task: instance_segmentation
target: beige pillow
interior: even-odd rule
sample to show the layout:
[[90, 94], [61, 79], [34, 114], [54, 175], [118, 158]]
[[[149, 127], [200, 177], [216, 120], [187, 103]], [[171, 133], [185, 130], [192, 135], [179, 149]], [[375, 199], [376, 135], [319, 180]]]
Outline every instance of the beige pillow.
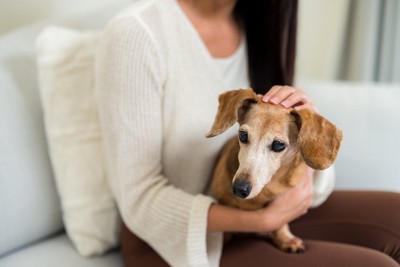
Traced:
[[86, 256], [98, 255], [116, 246], [118, 242], [119, 220], [117, 209], [109, 187], [106, 181], [101, 131], [96, 106], [94, 94], [94, 56], [101, 32], [82, 32], [55, 26], [50, 26], [43, 30], [38, 37], [36, 42], [38, 60], [39, 80], [49, 151], [54, 173], [56, 184], [62, 207], [64, 224], [68, 235], [80, 254]]

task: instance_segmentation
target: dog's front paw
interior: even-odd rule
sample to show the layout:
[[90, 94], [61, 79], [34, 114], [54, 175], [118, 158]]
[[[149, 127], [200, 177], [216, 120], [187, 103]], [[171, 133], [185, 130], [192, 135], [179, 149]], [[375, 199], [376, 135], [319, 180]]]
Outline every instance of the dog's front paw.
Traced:
[[305, 252], [305, 246], [303, 240], [299, 238], [294, 236], [293, 238], [282, 240], [279, 241], [281, 242], [275, 242], [275, 243], [280, 250], [290, 253], [297, 253], [299, 254]]
[[291, 253], [303, 253], [305, 250], [305, 246], [302, 240], [302, 239], [299, 238], [293, 235], [290, 230], [288, 224], [286, 224], [281, 227], [272, 233], [272, 239], [274, 243], [280, 250]]

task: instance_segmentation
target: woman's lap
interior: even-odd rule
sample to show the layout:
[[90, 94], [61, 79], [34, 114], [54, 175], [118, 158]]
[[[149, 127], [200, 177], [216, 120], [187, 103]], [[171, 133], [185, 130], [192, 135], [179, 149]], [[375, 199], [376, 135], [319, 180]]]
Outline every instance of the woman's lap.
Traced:
[[323, 241], [310, 240], [306, 240], [307, 251], [301, 254], [291, 254], [278, 250], [269, 242], [260, 238], [254, 237], [240, 237], [233, 240], [224, 247], [223, 253], [220, 267], [251, 266], [286, 267], [299, 266], [350, 267], [358, 266], [371, 267], [395, 267], [399, 265], [391, 258], [385, 254], [375, 250], [353, 245]]
[[259, 238], [239, 237], [224, 247], [223, 255], [221, 261], [221, 266], [263, 266], [322, 266], [326, 267], [333, 266], [399, 266], [400, 260], [400, 193], [358, 191], [335, 191], [324, 204], [317, 208], [311, 210], [304, 216], [290, 224], [292, 232], [305, 240], [307, 251], [302, 254], [290, 254], [280, 251], [268, 242]]
[[371, 191], [334, 191], [325, 203], [316, 209], [312, 209], [304, 216], [290, 224], [293, 233], [304, 239], [314, 239], [356, 245], [374, 249], [385, 253], [393, 258], [400, 263], [400, 193], [395, 193]]
[[[392, 258], [396, 259], [400, 264], [400, 214], [399, 210], [400, 204], [400, 194], [383, 192], [345, 191], [339, 191], [333, 193], [325, 203], [294, 222], [290, 224], [293, 233], [304, 239], [307, 247], [306, 253], [300, 254], [290, 254], [280, 251], [267, 241], [255, 236], [242, 236], [236, 237], [224, 246], [221, 262], [221, 266], [277, 266], [281, 267], [288, 266], [339, 266], [343, 267], [350, 266], [400, 266]], [[138, 239], [123, 226], [121, 245], [125, 266], [129, 267], [138, 266], [168, 266], [145, 242], [139, 247], [130, 247], [130, 239]]]

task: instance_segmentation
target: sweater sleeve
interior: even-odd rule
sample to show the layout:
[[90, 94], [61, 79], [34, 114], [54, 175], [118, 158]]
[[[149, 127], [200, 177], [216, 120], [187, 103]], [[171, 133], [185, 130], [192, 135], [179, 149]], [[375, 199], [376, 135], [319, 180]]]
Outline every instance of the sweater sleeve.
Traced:
[[316, 207], [320, 205], [327, 199], [334, 189], [335, 175], [334, 165], [333, 165], [328, 168], [322, 171], [320, 170], [316, 170], [314, 174], [313, 181], [313, 196], [312, 207]]
[[206, 234], [208, 210], [214, 199], [203, 195], [193, 195], [173, 186], [163, 174], [162, 159], [162, 101], [165, 70], [156, 42], [144, 23], [134, 17], [123, 17], [112, 20], [105, 30], [96, 59], [96, 91], [99, 114], [103, 130], [104, 141], [109, 182], [112, 187], [120, 213], [127, 227], [152, 247], [172, 266], [210, 266], [207, 254], [207, 239], [216, 238]]

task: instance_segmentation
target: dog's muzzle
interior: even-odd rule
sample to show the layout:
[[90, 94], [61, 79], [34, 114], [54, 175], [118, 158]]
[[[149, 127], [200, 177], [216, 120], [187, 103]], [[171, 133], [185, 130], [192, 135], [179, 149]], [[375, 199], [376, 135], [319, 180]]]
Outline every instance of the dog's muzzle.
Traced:
[[239, 198], [244, 199], [249, 195], [252, 189], [252, 187], [251, 183], [241, 180], [235, 180], [232, 186], [232, 190], [234, 195]]

